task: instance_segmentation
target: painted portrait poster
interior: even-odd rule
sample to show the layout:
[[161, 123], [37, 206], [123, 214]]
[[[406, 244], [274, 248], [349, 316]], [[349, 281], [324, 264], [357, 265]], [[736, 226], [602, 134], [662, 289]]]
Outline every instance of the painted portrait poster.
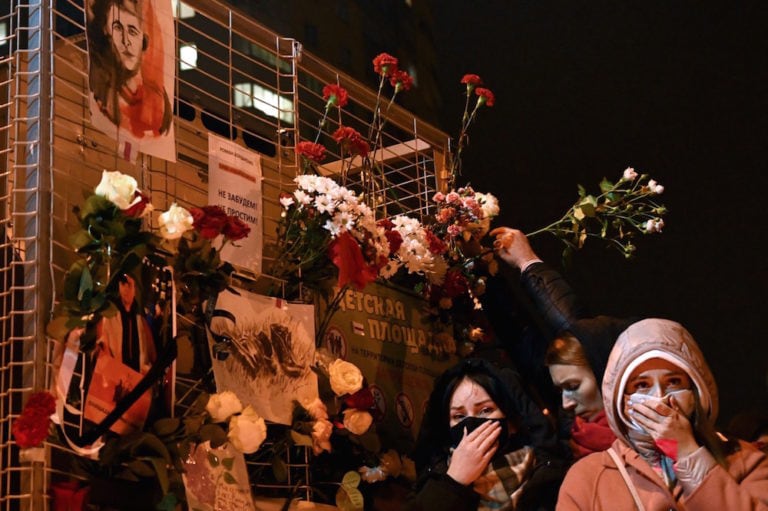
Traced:
[[229, 390], [235, 393], [245, 406], [250, 404], [260, 416], [275, 423], [290, 424], [295, 401], [304, 402], [318, 397], [317, 378], [311, 368], [315, 354], [314, 325], [314, 306], [303, 304], [290, 304], [282, 300], [238, 290], [239, 295], [226, 290], [219, 294], [208, 333], [209, 343], [211, 347], [213, 371], [218, 392]]
[[171, 9], [171, 0], [87, 0], [86, 22], [89, 62], [89, 105], [92, 125], [114, 139], [119, 156], [134, 162], [139, 152], [176, 162], [173, 116], [175, 61], [174, 21]]

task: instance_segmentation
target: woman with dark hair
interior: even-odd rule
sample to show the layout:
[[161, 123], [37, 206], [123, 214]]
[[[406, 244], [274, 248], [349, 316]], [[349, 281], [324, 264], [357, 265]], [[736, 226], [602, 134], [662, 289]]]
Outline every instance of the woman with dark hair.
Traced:
[[746, 442], [728, 441], [715, 431], [718, 403], [717, 386], [698, 346], [688, 331], [678, 323], [662, 319], [646, 319], [633, 324], [619, 336], [609, 357], [602, 385], [602, 395], [608, 423], [617, 437], [609, 450], [586, 456], [573, 465], [561, 487], [558, 502], [558, 510], [613, 510], [618, 509], [712, 511], [768, 510], [768, 456]]
[[517, 510], [545, 510], [554, 508], [554, 497], [564, 474], [564, 463], [553, 454], [558, 444], [549, 422], [524, 391], [516, 372], [508, 368], [500, 368], [488, 361], [480, 359], [466, 359], [447, 371], [437, 380], [429, 401], [417, 444], [415, 459], [420, 476], [416, 492], [405, 507], [409, 510], [435, 509], [461, 511], [494, 509]]

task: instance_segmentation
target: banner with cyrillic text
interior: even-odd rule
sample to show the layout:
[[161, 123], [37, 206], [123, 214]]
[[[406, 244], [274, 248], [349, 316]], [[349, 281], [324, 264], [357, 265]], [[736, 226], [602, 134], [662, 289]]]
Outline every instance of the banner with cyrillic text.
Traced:
[[371, 283], [362, 291], [348, 290], [340, 301], [339, 308], [332, 317], [322, 339], [321, 345], [333, 354], [358, 366], [368, 382], [374, 395], [379, 417], [375, 427], [384, 448], [393, 448], [402, 453], [408, 453], [412, 450], [435, 378], [459, 360], [455, 352], [455, 343], [441, 341], [432, 335], [432, 325], [425, 301], [417, 295], [378, 283]]

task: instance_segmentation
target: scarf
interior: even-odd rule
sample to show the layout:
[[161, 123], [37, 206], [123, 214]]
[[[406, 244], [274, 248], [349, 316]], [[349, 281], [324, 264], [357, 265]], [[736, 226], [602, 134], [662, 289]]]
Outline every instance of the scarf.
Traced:
[[571, 439], [569, 443], [573, 453], [574, 459], [579, 459], [589, 454], [606, 450], [611, 446], [616, 437], [610, 427], [604, 410], [601, 410], [593, 419], [588, 421], [576, 416], [571, 429]]
[[509, 453], [496, 455], [486, 469], [485, 473], [478, 478], [473, 484], [474, 491], [481, 495], [477, 511], [485, 511], [514, 510], [525, 483], [531, 476], [535, 461], [533, 449], [527, 446]]

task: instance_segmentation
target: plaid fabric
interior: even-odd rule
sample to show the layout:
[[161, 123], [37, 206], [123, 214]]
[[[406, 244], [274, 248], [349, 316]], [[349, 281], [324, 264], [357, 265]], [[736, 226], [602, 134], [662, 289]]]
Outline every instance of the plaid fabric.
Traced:
[[473, 486], [475, 491], [482, 496], [477, 511], [488, 511], [513, 510], [525, 483], [532, 473], [535, 459], [532, 447], [527, 447], [502, 455], [494, 457], [484, 474], [476, 480]]

